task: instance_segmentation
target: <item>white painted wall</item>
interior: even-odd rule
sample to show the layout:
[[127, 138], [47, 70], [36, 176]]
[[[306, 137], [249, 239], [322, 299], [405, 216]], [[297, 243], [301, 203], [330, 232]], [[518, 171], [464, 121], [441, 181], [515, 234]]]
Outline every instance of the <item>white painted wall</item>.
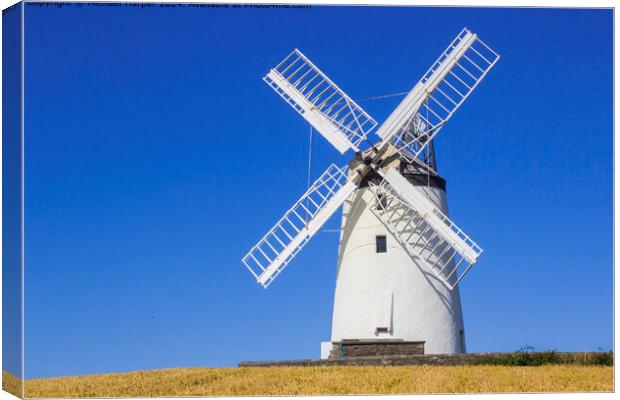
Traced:
[[333, 345], [331, 341], [326, 341], [328, 342], [321, 342], [321, 353], [320, 358], [323, 359], [328, 359], [330, 355], [333, 348]]
[[[411, 341], [425, 341], [425, 354], [440, 354], [465, 352], [462, 316], [459, 289], [451, 291], [407, 254], [405, 250], [369, 208], [368, 204], [372, 203], [372, 194], [368, 188], [361, 188], [352, 194], [344, 205], [334, 306], [332, 332], [332, 342], [347, 339], [373, 339], [390, 338]], [[445, 193], [442, 189], [417, 186], [422, 191], [448, 215]], [[376, 235], [386, 235], [388, 248], [386, 253], [376, 253]], [[389, 331], [385, 333], [377, 333], [377, 325], [388, 325]]]

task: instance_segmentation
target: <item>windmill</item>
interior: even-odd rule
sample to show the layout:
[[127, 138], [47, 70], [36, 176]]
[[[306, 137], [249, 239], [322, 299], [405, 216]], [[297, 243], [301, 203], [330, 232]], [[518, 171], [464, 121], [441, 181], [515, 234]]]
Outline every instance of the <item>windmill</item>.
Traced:
[[343, 209], [333, 316], [331, 342], [322, 343], [322, 357], [337, 347], [342, 355], [343, 343], [374, 343], [373, 351], [396, 342], [414, 344], [417, 352], [433, 354], [465, 352], [464, 331], [458, 284], [479, 258], [483, 250], [448, 217], [444, 179], [438, 176], [434, 153], [433, 139], [496, 63], [500, 56], [465, 27], [379, 128], [375, 133], [381, 140], [373, 144], [367, 138], [378, 123], [346, 94], [303, 54], [297, 48], [265, 75], [264, 81], [341, 153], [352, 150], [356, 153], [348, 165], [340, 167], [332, 164], [249, 252], [242, 261], [260, 284], [267, 288], [341, 205]]

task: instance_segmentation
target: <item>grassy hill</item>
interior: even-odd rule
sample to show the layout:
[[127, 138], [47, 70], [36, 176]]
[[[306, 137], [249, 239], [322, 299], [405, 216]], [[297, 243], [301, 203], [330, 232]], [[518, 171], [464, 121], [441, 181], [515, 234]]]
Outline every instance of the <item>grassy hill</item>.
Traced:
[[[171, 369], [26, 380], [25, 397], [109, 397], [198, 396], [359, 394], [474, 393], [521, 392], [565, 392], [602, 391], [609, 392], [613, 390], [613, 367], [605, 366], [563, 365], [525, 366], [346, 366], [246, 368], [193, 368]], [[9, 375], [3, 372], [3, 389], [11, 382]]]

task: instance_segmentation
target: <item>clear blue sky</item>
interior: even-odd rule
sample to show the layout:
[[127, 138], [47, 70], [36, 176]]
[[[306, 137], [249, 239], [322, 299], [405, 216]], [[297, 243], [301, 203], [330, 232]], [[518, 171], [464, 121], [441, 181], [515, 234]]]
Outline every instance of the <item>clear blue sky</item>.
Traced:
[[[330, 338], [338, 233], [320, 232], [267, 291], [259, 287], [239, 260], [305, 190], [309, 126], [260, 79], [267, 71], [296, 46], [355, 99], [409, 90], [459, 31], [467, 25], [500, 53], [502, 59], [440, 134], [436, 143], [439, 171], [447, 180], [451, 217], [486, 250], [461, 286], [468, 351], [511, 351], [529, 344], [536, 349], [585, 350], [612, 348], [612, 11], [604, 10], [322, 7], [291, 9], [164, 7], [26, 6], [25, 144], [26, 292], [25, 374], [26, 378], [186, 366], [233, 366], [241, 360], [311, 358], [319, 356], [319, 343]], [[314, 143], [313, 178], [333, 162], [343, 165], [353, 154], [340, 155], [318, 134]], [[379, 121], [383, 121], [400, 99], [360, 103]], [[339, 227], [339, 213], [326, 223], [327, 230]]]

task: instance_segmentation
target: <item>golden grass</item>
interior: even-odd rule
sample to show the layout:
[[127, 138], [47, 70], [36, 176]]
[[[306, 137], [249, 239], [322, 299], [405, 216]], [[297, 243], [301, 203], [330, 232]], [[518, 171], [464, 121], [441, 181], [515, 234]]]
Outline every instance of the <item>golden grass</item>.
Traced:
[[110, 374], [26, 380], [26, 397], [109, 397], [196, 396], [363, 394], [476, 393], [521, 392], [607, 392], [613, 391], [613, 368], [606, 366], [550, 365], [534, 367], [483, 366], [346, 366], [246, 368], [198, 368], [172, 369]]
[[7, 392], [21, 398], [22, 396], [22, 388], [21, 379], [3, 370], [2, 373], [2, 389]]

